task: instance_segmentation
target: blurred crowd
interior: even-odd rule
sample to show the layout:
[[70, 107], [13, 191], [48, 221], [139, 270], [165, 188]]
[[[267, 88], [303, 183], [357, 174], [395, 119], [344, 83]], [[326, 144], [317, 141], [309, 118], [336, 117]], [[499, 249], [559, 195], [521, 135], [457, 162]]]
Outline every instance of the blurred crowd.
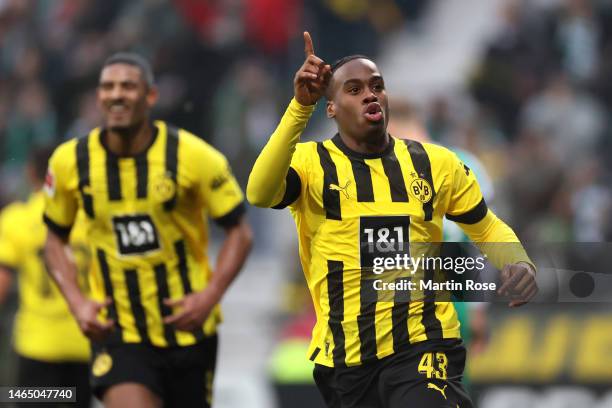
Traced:
[[[55, 144], [65, 139], [84, 135], [99, 123], [95, 97], [95, 87], [101, 63], [113, 52], [121, 50], [137, 51], [152, 61], [161, 93], [155, 116], [177, 124], [216, 144], [236, 166], [239, 179], [245, 183], [251, 159], [267, 138], [292, 91], [291, 82], [295, 69], [303, 62], [301, 26], [308, 26], [316, 38], [328, 38], [334, 41], [319, 42], [318, 54], [334, 59], [349, 51], [376, 52], [381, 34], [419, 16], [427, 0], [344, 1], [340, 0], [153, 0], [139, 1], [117, 0], [0, 0], [0, 178], [0, 206], [25, 194], [20, 175], [31, 146]], [[355, 50], [346, 50], [344, 44], [354, 44]]]
[[[291, 78], [303, 59], [301, 27], [308, 27], [314, 36], [316, 54], [328, 61], [356, 52], [377, 57], [386, 35], [409, 25], [417, 25], [430, 0], [313, 0], [156, 0], [138, 1], [116, 0], [0, 0], [0, 8], [0, 205], [26, 194], [20, 175], [31, 146], [55, 144], [68, 138], [81, 136], [100, 122], [94, 94], [100, 65], [112, 51], [135, 50], [152, 60], [162, 96], [154, 115], [175, 123], [216, 144], [234, 164], [239, 181], [245, 183], [252, 162], [274, 128], [292, 91]], [[496, 206], [525, 240], [566, 240], [597, 241], [611, 238], [609, 158], [612, 153], [609, 122], [612, 111], [612, 0], [511, 0], [505, 3], [497, 29], [471, 78], [466, 78], [470, 97], [458, 100], [442, 95], [422, 111], [428, 133], [434, 141], [465, 148], [481, 159], [498, 188]]]
[[495, 185], [494, 209], [509, 222], [524, 242], [611, 241], [612, 235], [612, 127], [612, 2], [607, 0], [507, 0], [501, 9], [496, 33], [488, 41], [486, 47], [470, 78], [466, 78], [467, 93], [459, 97], [444, 95], [437, 98], [421, 114], [429, 136], [440, 143], [463, 148], [475, 154], [483, 163]]

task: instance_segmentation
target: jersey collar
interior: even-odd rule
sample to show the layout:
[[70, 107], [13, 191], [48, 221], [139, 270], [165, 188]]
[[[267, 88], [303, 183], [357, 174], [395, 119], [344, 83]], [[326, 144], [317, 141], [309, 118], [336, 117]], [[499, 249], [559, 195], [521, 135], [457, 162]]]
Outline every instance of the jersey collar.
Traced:
[[381, 152], [377, 153], [364, 153], [356, 152], [349, 148], [342, 140], [338, 132], [332, 139], [331, 139], [335, 146], [340, 150], [346, 155], [352, 157], [362, 159], [372, 159], [381, 158], [389, 154], [394, 148], [395, 143], [394, 138], [389, 135], [389, 143], [385, 150]]

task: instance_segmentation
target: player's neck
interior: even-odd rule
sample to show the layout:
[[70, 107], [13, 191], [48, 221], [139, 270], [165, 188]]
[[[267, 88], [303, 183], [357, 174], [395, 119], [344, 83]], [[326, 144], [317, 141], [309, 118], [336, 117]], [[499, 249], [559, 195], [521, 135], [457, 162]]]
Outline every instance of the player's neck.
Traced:
[[344, 134], [341, 130], [339, 134], [342, 141], [350, 150], [362, 154], [376, 154], [384, 152], [389, 145], [389, 137], [386, 131], [377, 134], [369, 135], [365, 138], [359, 138]]
[[144, 121], [141, 125], [135, 128], [119, 132], [108, 129], [106, 132], [106, 146], [112, 153], [118, 156], [134, 156], [144, 151], [149, 145], [153, 136], [153, 133], [149, 121]]

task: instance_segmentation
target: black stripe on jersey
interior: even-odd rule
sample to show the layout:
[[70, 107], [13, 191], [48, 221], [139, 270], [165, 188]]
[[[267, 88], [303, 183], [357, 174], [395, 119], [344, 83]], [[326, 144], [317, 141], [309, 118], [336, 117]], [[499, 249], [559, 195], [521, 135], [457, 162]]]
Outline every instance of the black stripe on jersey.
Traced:
[[146, 315], [140, 296], [140, 290], [138, 280], [138, 273], [136, 269], [126, 269], [124, 272], [127, 289], [132, 312], [137, 330], [141, 338], [141, 341], [145, 343], [150, 343], [150, 340], [147, 329]]
[[106, 153], [106, 173], [108, 196], [109, 201], [119, 201], [122, 199], [121, 190], [121, 180], [119, 174], [119, 161], [117, 156], [113, 154]]
[[[154, 270], [157, 288], [158, 299], [158, 303], [162, 320], [166, 317], [172, 315], [172, 309], [164, 303], [164, 299], [169, 299], [170, 297], [167, 279], [167, 269], [165, 264], [159, 264], [154, 267]], [[162, 323], [164, 330], [164, 336], [169, 346], [176, 346], [177, 344], [176, 334], [171, 325], [164, 324]]]
[[[167, 125], [166, 149], [165, 154], [166, 175], [176, 184], [177, 180], [178, 158], [178, 146], [179, 140], [178, 129]], [[170, 211], [175, 207], [177, 199], [178, 188], [176, 188], [173, 197], [166, 201], [163, 205], [165, 210]]]
[[[426, 289], [423, 294], [424, 298], [423, 302], [422, 321], [427, 339], [441, 339], [443, 336], [441, 324], [435, 313], [436, 309], [435, 300], [436, 295], [434, 290]], [[433, 269], [427, 268], [424, 273], [424, 278], [426, 282], [434, 280], [434, 273]]]
[[112, 300], [111, 304], [107, 307], [108, 315], [107, 313], [108, 318], [113, 320], [115, 323], [115, 332], [118, 340], [120, 341], [122, 337], [121, 332], [121, 326], [119, 321], [118, 316], [114, 294], [114, 290], [110, 278], [110, 271], [106, 256], [103, 250], [97, 248], [97, 257], [103, 281], [106, 296]]
[[392, 200], [394, 202], [408, 202], [409, 200], [404, 179], [400, 165], [393, 149], [387, 156], [382, 157], [382, 164], [386, 175], [389, 181]]
[[352, 168], [354, 177], [356, 183], [357, 197], [357, 202], [374, 202], [374, 195], [371, 174], [370, 169], [363, 159], [350, 158]]
[[178, 257], [178, 265], [180, 277], [182, 283], [184, 294], [188, 294], [192, 292], [192, 287], [188, 275], [188, 269], [185, 244], [184, 240], [180, 240], [175, 242], [175, 250]]
[[[393, 347], [395, 352], [397, 352], [403, 347], [404, 349], [408, 343], [409, 345], [408, 319], [409, 311], [410, 291], [395, 290], [394, 303], [392, 310], [392, 325]], [[401, 278], [396, 281], [401, 282]]]
[[407, 147], [413, 163], [413, 165], [420, 178], [425, 179], [429, 184], [432, 190], [432, 194], [431, 198], [428, 202], [423, 204], [423, 209], [425, 214], [424, 221], [431, 221], [433, 214], [433, 204], [436, 194], [433, 181], [430, 161], [427, 153], [421, 143], [413, 140], [404, 140]]
[[357, 317], [358, 328], [359, 332], [361, 357], [362, 362], [375, 359], [377, 353], [375, 320], [377, 292], [374, 288], [372, 279], [367, 279], [365, 275], [371, 276], [370, 270], [364, 274], [364, 269], [362, 269], [362, 275], [360, 291], [360, 313]]
[[146, 198], [148, 190], [148, 161], [146, 153], [144, 154], [140, 154], [135, 157], [135, 162], [137, 178], [137, 198]]
[[[188, 272], [187, 256], [185, 244], [184, 240], [180, 240], [175, 242], [175, 251], [178, 257], [178, 265], [179, 273], [183, 288], [184, 296], [193, 292], [192, 288], [191, 283], [189, 279]], [[197, 341], [200, 341], [204, 339], [204, 334], [203, 330], [199, 330], [192, 332], [196, 338]]]
[[465, 213], [460, 215], [454, 215], [446, 214], [446, 218], [451, 221], [466, 224], [475, 224], [482, 220], [486, 215], [488, 211], [488, 207], [483, 197], [480, 202], [473, 208]]
[[343, 278], [344, 266], [342, 261], [327, 260], [328, 268], [327, 280], [328, 290], [328, 299], [330, 307], [328, 324], [332, 333], [334, 343], [334, 347], [332, 351], [334, 364], [335, 367], [346, 366], [345, 360], [346, 356], [345, 343], [345, 337], [342, 325], [344, 318], [344, 295]]
[[93, 198], [92, 194], [85, 191], [86, 187], [90, 188], [89, 150], [88, 146], [89, 136], [78, 139], [76, 147], [76, 155], [78, 175], [79, 180], [78, 184], [82, 199], [85, 213], [92, 219], [94, 216]]
[[340, 191], [330, 189], [331, 184], [338, 186], [338, 176], [336, 167], [328, 151], [323, 144], [323, 142], [317, 142], [317, 151], [324, 174], [323, 181], [323, 189], [322, 194], [324, 207], [326, 212], [326, 219], [342, 220], [340, 202]]
[[270, 208], [277, 209], [283, 209], [297, 200], [300, 194], [301, 190], [301, 180], [296, 170], [290, 167], [286, 176], [286, 186], [285, 193], [281, 201], [276, 205]]
[[312, 354], [309, 358], [309, 360], [314, 361], [320, 352], [322, 348], [316, 347]]

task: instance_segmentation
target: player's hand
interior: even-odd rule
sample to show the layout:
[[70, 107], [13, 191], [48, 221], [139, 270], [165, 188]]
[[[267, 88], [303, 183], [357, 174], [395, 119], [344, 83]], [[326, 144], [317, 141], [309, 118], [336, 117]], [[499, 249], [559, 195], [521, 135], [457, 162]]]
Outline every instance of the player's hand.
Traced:
[[200, 292], [191, 293], [180, 299], [172, 300], [168, 299], [164, 299], [164, 304], [170, 307], [179, 309], [173, 314], [163, 319], [164, 324], [171, 324], [177, 329], [183, 331], [193, 331], [201, 328], [204, 322], [218, 301], [217, 297], [207, 292], [207, 289]]
[[115, 324], [114, 320], [110, 319], [105, 322], [101, 322], [98, 318], [98, 314], [103, 308], [107, 307], [112, 303], [111, 299], [107, 299], [102, 303], [97, 302], [86, 298], [75, 310], [75, 317], [81, 330], [85, 336], [94, 341], [101, 341], [115, 330]]
[[514, 264], [506, 265], [501, 272], [501, 278], [502, 286], [498, 289], [498, 294], [510, 297], [509, 307], [514, 307], [520, 306], [530, 301], [538, 292], [538, 288], [535, 276], [535, 272], [529, 264], [521, 262]]
[[294, 97], [300, 104], [306, 106], [315, 104], [324, 94], [331, 77], [331, 67], [321, 59], [315, 55], [312, 40], [308, 32], [304, 32], [305, 54], [305, 62], [296, 73], [294, 79]]

